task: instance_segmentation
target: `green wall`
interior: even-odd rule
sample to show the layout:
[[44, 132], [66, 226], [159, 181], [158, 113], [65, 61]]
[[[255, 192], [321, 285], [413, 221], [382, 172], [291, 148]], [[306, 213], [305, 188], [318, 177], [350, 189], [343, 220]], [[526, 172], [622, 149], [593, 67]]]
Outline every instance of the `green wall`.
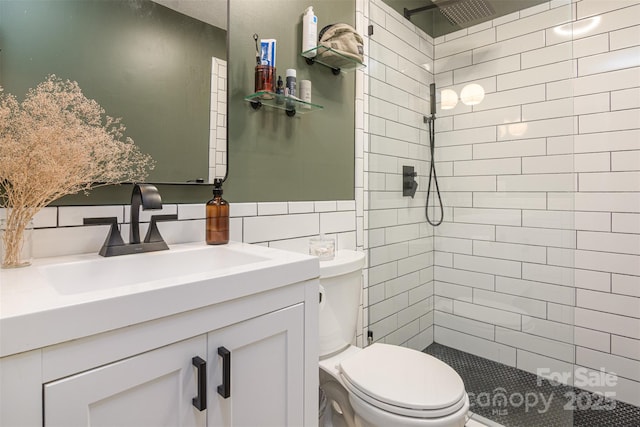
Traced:
[[[318, 31], [326, 25], [343, 21], [355, 26], [355, 3], [351, 0], [268, 0], [231, 0], [229, 4], [229, 116], [228, 120], [229, 156], [229, 176], [225, 184], [225, 198], [232, 202], [255, 201], [337, 200], [354, 199], [354, 185], [355, 72], [334, 76], [329, 69], [318, 64], [309, 67], [300, 55], [302, 30], [301, 17], [306, 7], [312, 5], [318, 20]], [[298, 81], [307, 79], [312, 81], [312, 102], [324, 106], [323, 110], [289, 118], [283, 111], [264, 107], [256, 111], [243, 98], [254, 91], [255, 45], [252, 37], [255, 32], [263, 39], [277, 38], [276, 72], [284, 79], [286, 68], [296, 68]]]
[[[112, 116], [121, 116], [131, 135], [138, 144], [137, 129], [144, 121], [133, 112], [112, 107], [110, 99], [115, 96], [107, 83], [117, 78], [123, 85], [125, 94], [135, 93], [160, 75], [161, 69], [181, 65], [196, 52], [229, 60], [229, 177], [225, 184], [225, 198], [231, 201], [345, 200], [354, 198], [354, 182], [355, 72], [334, 76], [327, 68], [317, 64], [310, 67], [299, 54], [301, 47], [301, 16], [306, 6], [313, 5], [320, 27], [340, 21], [355, 25], [355, 4], [353, 0], [320, 0], [312, 1], [284, 0], [230, 0], [230, 54], [226, 55], [224, 31], [216, 29], [221, 42], [204, 46], [193, 40], [192, 49], [181, 49], [184, 56], [166, 56], [164, 66], [157, 65], [147, 70], [148, 81], [130, 81], [129, 66], [146, 53], [133, 53], [128, 57], [119, 54], [112, 37], [124, 39], [127, 34], [139, 32], [141, 24], [121, 15], [139, 5], [136, 16], [149, 21], [141, 27], [165, 33], [173, 27], [155, 22], [156, 10], [168, 11], [145, 0], [0, 0], [0, 83], [8, 92], [21, 94], [51, 72], [78, 81], [88, 97], [96, 99]], [[196, 83], [194, 72], [174, 84], [162, 79], [156, 95], [180, 96], [181, 92], [189, 91], [186, 100], [179, 102], [147, 100], [145, 96], [136, 95], [132, 104], [145, 103], [143, 110], [153, 111], [162, 108], [168, 116], [156, 116], [151, 127], [158, 139], [168, 137], [171, 141], [167, 154], [151, 154], [157, 159], [163, 158], [162, 172], [187, 172], [187, 177], [198, 173], [207, 156], [199, 154], [189, 160], [189, 167], [175, 165], [173, 159], [185, 152], [192, 140], [205, 138], [200, 136], [185, 137], [195, 126], [179, 130], [176, 115], [183, 114], [190, 117], [204, 113], [208, 129], [209, 83]], [[262, 38], [277, 38], [277, 70], [283, 77], [287, 68], [297, 68], [298, 80], [310, 79], [313, 86], [313, 102], [324, 106], [324, 110], [289, 118], [280, 110], [252, 110], [243, 98], [254, 90], [255, 47], [252, 36], [255, 32]], [[129, 186], [96, 189], [88, 198], [82, 194], [63, 198], [55, 204], [90, 205], [128, 202]], [[210, 186], [163, 186], [161, 190], [165, 202], [205, 202], [210, 195]], [[24, 71], [14, 70], [11, 63], [20, 57], [24, 64], [38, 64], [39, 70], [25, 66]], [[155, 171], [149, 182], [181, 181], [183, 177], [172, 179]], [[122, 5], [117, 15], [103, 9], [114, 4]], [[36, 28], [30, 28], [24, 20], [24, 15], [37, 20]], [[82, 10], [93, 18], [79, 19]], [[194, 100], [198, 94], [205, 96], [202, 101]], [[153, 7], [154, 13], [148, 14], [148, 7]], [[85, 9], [88, 4], [98, 9]], [[205, 108], [196, 106], [205, 101]]]
[[87, 97], [96, 100], [110, 116], [121, 117], [127, 128], [126, 135], [157, 161], [157, 167], [149, 176], [148, 181], [184, 181], [198, 177], [207, 178], [210, 107], [211, 56], [226, 59], [226, 32], [147, 0], [0, 0], [0, 83], [6, 91], [22, 98], [29, 87], [33, 87], [53, 73], [64, 79], [76, 80]]

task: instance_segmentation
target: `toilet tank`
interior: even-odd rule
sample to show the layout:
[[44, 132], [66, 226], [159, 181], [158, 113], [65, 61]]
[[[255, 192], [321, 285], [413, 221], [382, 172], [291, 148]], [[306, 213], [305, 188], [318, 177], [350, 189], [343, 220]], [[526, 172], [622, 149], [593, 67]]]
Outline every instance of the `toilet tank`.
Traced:
[[321, 298], [319, 310], [319, 353], [321, 358], [332, 355], [351, 345], [356, 335], [357, 324], [362, 288], [362, 271], [365, 261], [365, 256], [363, 252], [359, 252], [347, 250], [341, 250], [336, 252], [334, 260], [320, 262], [320, 288]]

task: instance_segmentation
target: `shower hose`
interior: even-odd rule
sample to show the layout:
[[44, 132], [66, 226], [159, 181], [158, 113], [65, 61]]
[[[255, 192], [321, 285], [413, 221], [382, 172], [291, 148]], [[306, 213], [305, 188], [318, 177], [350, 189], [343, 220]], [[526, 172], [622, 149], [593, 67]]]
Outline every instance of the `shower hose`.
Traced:
[[[444, 210], [438, 183], [435, 165], [435, 158], [434, 154], [435, 148], [435, 116], [434, 113], [428, 120], [427, 118], [429, 130], [430, 154], [431, 155], [430, 162], [430, 168], [425, 207], [425, 213], [427, 222], [433, 226], [439, 226], [442, 222], [444, 218]], [[432, 220], [429, 215], [429, 197], [430, 199], [432, 181], [433, 181], [438, 200], [440, 212], [440, 217], [439, 221]]]

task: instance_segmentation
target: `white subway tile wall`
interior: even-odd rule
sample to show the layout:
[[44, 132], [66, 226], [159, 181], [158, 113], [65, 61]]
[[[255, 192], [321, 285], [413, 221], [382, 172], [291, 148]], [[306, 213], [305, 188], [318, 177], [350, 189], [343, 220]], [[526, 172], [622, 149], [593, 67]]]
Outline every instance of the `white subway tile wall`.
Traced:
[[[329, 237], [334, 238], [338, 249], [357, 249], [356, 238], [356, 205], [354, 201], [327, 202], [315, 202], [315, 206], [321, 208], [322, 212], [314, 212], [314, 202], [266, 203], [232, 203], [230, 213], [230, 240], [260, 244], [307, 253], [309, 238], [322, 233]], [[34, 219], [34, 257], [38, 258], [83, 253], [98, 252], [106, 237], [109, 226], [83, 226], [83, 218], [113, 216], [117, 218], [124, 241], [128, 240], [130, 206], [105, 206], [46, 207]], [[178, 214], [178, 220], [157, 223], [161, 233], [168, 245], [183, 243], [204, 241], [205, 211], [204, 204], [165, 204], [162, 210], [153, 213]], [[140, 217], [141, 224], [140, 229], [141, 234], [146, 233], [151, 213], [142, 211]], [[310, 204], [310, 212], [300, 213], [301, 207]], [[4, 209], [0, 209], [0, 217], [5, 216]], [[333, 205], [333, 211], [326, 209]]]
[[[434, 269], [435, 341], [499, 361], [506, 345], [508, 363], [537, 374], [539, 367], [571, 372], [572, 366], [616, 373], [619, 385], [613, 389], [618, 399], [640, 406], [640, 44], [640, 0], [574, 0], [570, 2], [552, 2], [517, 13], [508, 20], [498, 18], [478, 32], [471, 29], [453, 39], [435, 39], [435, 79], [440, 89], [449, 88], [458, 91], [469, 82], [485, 85], [486, 96], [481, 103], [470, 108], [461, 103], [440, 116], [453, 120], [436, 128], [436, 160], [453, 171], [441, 180], [447, 201], [450, 193], [471, 192], [470, 205], [450, 205], [453, 216], [447, 216], [443, 225], [434, 229], [435, 263]], [[572, 22], [575, 31], [591, 21], [600, 23], [586, 34], [564, 35], [554, 28]]]
[[[365, 199], [369, 204], [365, 213], [368, 256], [368, 300], [364, 300], [368, 313], [368, 330], [373, 332], [375, 341], [401, 345], [421, 350], [433, 342], [433, 237], [432, 228], [427, 226], [424, 215], [428, 174], [429, 146], [427, 131], [423, 118], [428, 112], [429, 83], [433, 82], [433, 40], [395, 12], [381, 0], [364, 1], [369, 4], [369, 14], [365, 16], [373, 27], [373, 34], [369, 37], [368, 66], [365, 71], [369, 84], [363, 88], [370, 107], [363, 121], [369, 128], [364, 134]], [[418, 188], [414, 198], [402, 196], [403, 177], [402, 170], [404, 165], [416, 167]], [[471, 159], [471, 148], [446, 147], [439, 150], [440, 155], [448, 160]], [[456, 58], [456, 65], [463, 66], [469, 64], [470, 58]], [[451, 166], [442, 175], [452, 175]], [[455, 238], [449, 243], [455, 246]]]
[[227, 159], [227, 122], [226, 118], [227, 114], [227, 61], [212, 56], [211, 89], [210, 118], [209, 161], [209, 171], [208, 182], [212, 182], [216, 178], [222, 178], [226, 175]]
[[[421, 54], [413, 52], [415, 36], [388, 30], [399, 21], [418, 35], [422, 34], [379, 0], [370, 0], [370, 23], [375, 25], [369, 52], [369, 80], [368, 143], [365, 150], [369, 262], [369, 326], [377, 340], [421, 348], [433, 338], [422, 333], [419, 339], [400, 341], [412, 330], [411, 316], [401, 292], [419, 283], [413, 274], [402, 275], [399, 266], [410, 258], [408, 243], [427, 238], [436, 252], [426, 253], [434, 261], [417, 276], [433, 291], [430, 307], [434, 312], [424, 311], [420, 322], [437, 342], [537, 373], [540, 367], [570, 373], [574, 366], [618, 373], [617, 398], [640, 405], [640, 383], [638, 379], [640, 298], [640, 101], [639, 24], [631, 16], [640, 14], [640, 1], [578, 0], [546, 3], [445, 37], [420, 41]], [[458, 92], [470, 82], [482, 84], [487, 94], [481, 103], [472, 107], [459, 102], [453, 110], [438, 110], [436, 157], [445, 208], [445, 223], [431, 231], [423, 227], [425, 194], [418, 191], [415, 200], [401, 197], [401, 165], [416, 166], [420, 191], [424, 191], [429, 157], [423, 150], [411, 149], [428, 143], [421, 116], [429, 113], [426, 104], [414, 104], [423, 109], [407, 111], [409, 95], [435, 81], [439, 89], [449, 88]], [[599, 15], [600, 25], [588, 35], [562, 36], [553, 28], [573, 21], [576, 28]], [[426, 57], [433, 58], [433, 67], [421, 75], [405, 73], [401, 63]]]

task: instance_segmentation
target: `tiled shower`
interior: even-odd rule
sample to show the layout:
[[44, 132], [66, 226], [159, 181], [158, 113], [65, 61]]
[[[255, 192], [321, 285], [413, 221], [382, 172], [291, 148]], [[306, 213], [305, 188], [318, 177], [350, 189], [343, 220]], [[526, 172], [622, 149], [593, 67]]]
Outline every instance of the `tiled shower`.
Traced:
[[[364, 80], [366, 245], [369, 249], [368, 287], [366, 291], [367, 321], [375, 340], [422, 349], [435, 342], [540, 375], [558, 379], [560, 375], [584, 389], [613, 392], [618, 400], [640, 406], [640, 45], [640, 2], [621, 0], [555, 0], [434, 39], [410, 23], [380, 0], [359, 3], [360, 25], [373, 24], [373, 34], [368, 41], [369, 63]], [[444, 208], [444, 222], [438, 227], [427, 226], [424, 216], [429, 160], [427, 125], [429, 87], [435, 81], [437, 88], [435, 159]], [[481, 103], [469, 107], [460, 100], [453, 109], [442, 110], [440, 91], [448, 88], [458, 93], [471, 83], [480, 84], [486, 93]], [[415, 198], [402, 197], [402, 165], [416, 166], [419, 186]], [[610, 378], [616, 385], [605, 389], [583, 381], [588, 375]], [[440, 215], [430, 197], [431, 214]]]

